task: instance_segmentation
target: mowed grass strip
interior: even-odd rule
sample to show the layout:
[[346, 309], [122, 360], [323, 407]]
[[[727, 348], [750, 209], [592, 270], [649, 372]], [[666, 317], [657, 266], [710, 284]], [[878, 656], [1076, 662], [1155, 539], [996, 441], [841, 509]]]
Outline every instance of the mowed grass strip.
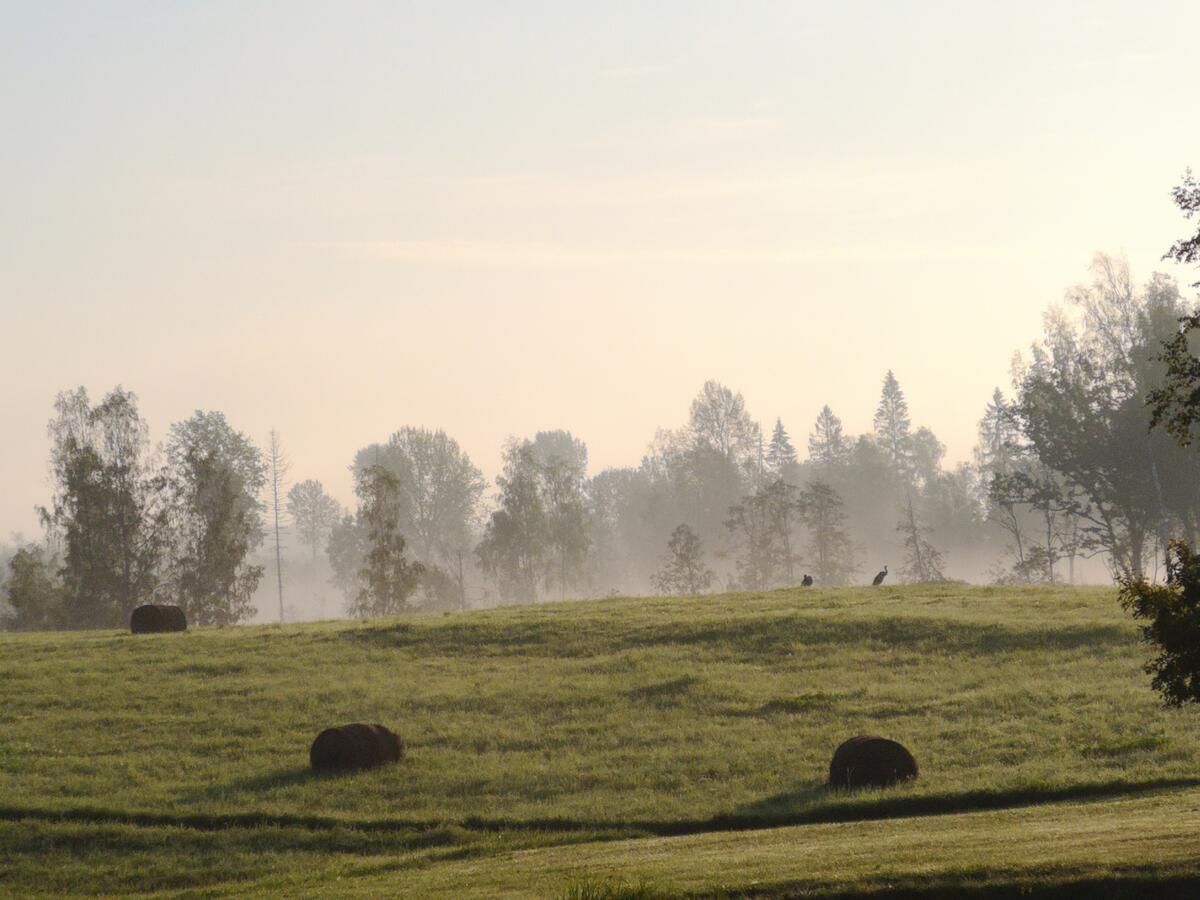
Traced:
[[889, 890], [950, 897], [974, 891], [986, 896], [1164, 896], [1164, 886], [1177, 889], [1170, 896], [1191, 897], [1200, 889], [1200, 790], [1193, 787], [1116, 800], [1062, 803], [995, 811], [699, 834], [681, 837], [561, 843], [561, 835], [523, 835], [531, 849], [512, 851], [502, 835], [479, 836], [451, 827], [420, 833], [366, 833], [353, 829], [319, 830], [265, 828], [216, 831], [74, 823], [0, 822], [0, 894], [15, 896], [173, 895], [195, 891], [207, 896], [438, 897], [568, 898], [573, 897], [730, 897], [869, 896]]
[[[451, 828], [456, 846], [436, 852], [480, 854], [547, 843], [916, 815], [1127, 795], [1200, 779], [1200, 716], [1162, 708], [1141, 669], [1147, 653], [1111, 590], [941, 587], [781, 591], [708, 597], [605, 600], [373, 622], [235, 628], [140, 636], [111, 632], [0, 636], [0, 817], [36, 821], [39, 828], [126, 828], [351, 830], [389, 840]], [[919, 781], [893, 791], [848, 795], [824, 789], [829, 758], [837, 743], [858, 732], [882, 733], [910, 747], [922, 769]], [[404, 735], [410, 755], [398, 765], [344, 777], [318, 778], [308, 771], [307, 748], [321, 728], [352, 721], [383, 722]]]
[[469, 840], [451, 828], [420, 832], [373, 834], [343, 828], [315, 831], [306, 829], [265, 827], [252, 829], [200, 830], [179, 827], [118, 825], [98, 822], [51, 822], [33, 819], [0, 822], [0, 896], [150, 896], [194, 891], [210, 896], [245, 890], [252, 895], [282, 891], [282, 885], [303, 886], [306, 893], [325, 894], [337, 887], [339, 879], [384, 872], [395, 874], [464, 852], [487, 853], [490, 843], [474, 835]]
[[[1129, 882], [1133, 896], [1157, 896], [1150, 882], [1186, 882], [1195, 896], [1200, 884], [1200, 790], [1192, 789], [1127, 800], [1047, 805], [1016, 810], [778, 828], [751, 832], [726, 832], [536, 849], [485, 858], [451, 861], [415, 872], [405, 888], [426, 897], [564, 897], [577, 885], [642, 887], [649, 896], [719, 896], [723, 894], [779, 897], [874, 893], [885, 889], [921, 892], [1010, 889], [1015, 894], [1075, 885], [1089, 897], [1121, 892], [1123, 882]], [[370, 876], [346, 887], [343, 897], [386, 893], [393, 878]]]

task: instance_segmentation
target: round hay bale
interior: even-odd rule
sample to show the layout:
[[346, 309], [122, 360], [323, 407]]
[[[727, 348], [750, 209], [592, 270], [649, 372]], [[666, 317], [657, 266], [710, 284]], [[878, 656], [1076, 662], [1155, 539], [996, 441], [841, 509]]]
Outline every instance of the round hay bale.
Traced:
[[179, 606], [148, 604], [135, 608], [131, 614], [130, 625], [131, 632], [135, 634], [186, 631], [187, 627], [186, 616]]
[[844, 742], [836, 749], [830, 765], [829, 784], [835, 787], [862, 787], [866, 786], [887, 787], [918, 776], [918, 766], [912, 754], [898, 742], [874, 735], [858, 735]]
[[175, 632], [182, 632], [187, 630], [187, 622], [185, 613], [181, 607], [173, 605], [162, 605], [158, 607], [162, 612], [164, 623], [164, 630]]
[[135, 634], [160, 632], [164, 630], [164, 616], [160, 607], [148, 604], [137, 607], [132, 612], [130, 620], [130, 631]]
[[310, 762], [313, 769], [319, 771], [348, 771], [372, 767], [398, 761], [404, 755], [405, 747], [399, 735], [380, 724], [355, 723], [326, 729], [317, 736], [310, 749]]

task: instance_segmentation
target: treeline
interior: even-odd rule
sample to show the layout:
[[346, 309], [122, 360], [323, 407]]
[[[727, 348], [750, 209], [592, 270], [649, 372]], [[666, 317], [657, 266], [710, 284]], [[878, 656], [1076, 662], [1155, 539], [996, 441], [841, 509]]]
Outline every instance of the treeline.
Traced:
[[1046, 313], [1043, 337], [1014, 361], [1011, 393], [996, 389], [978, 419], [978, 442], [971, 461], [946, 469], [944, 446], [930, 428], [913, 425], [902, 386], [891, 370], [884, 375], [870, 433], [850, 436], [831, 407], [823, 407], [807, 432], [803, 458], [780, 418], [768, 431], [748, 413], [742, 395], [713, 381], [703, 385], [682, 428], [658, 432], [640, 466], [606, 470], [586, 479], [586, 446], [567, 432], [542, 433], [507, 447], [496, 503], [476, 552], [503, 600], [645, 591], [689, 594], [714, 587], [756, 589], [798, 584], [806, 573], [824, 586], [863, 582], [890, 561], [898, 581], [929, 582], [951, 577], [1025, 584], [1075, 581], [1084, 565], [1111, 577], [1158, 577], [1170, 538], [1198, 539], [1200, 458], [1151, 425], [1146, 399], [1167, 377], [1164, 348], [1177, 340], [1186, 310], [1176, 283], [1160, 274], [1136, 286], [1124, 262], [1099, 255], [1090, 282], [1068, 292], [1065, 304]]
[[1011, 394], [997, 389], [983, 408], [973, 460], [946, 469], [944, 447], [930, 428], [913, 426], [903, 388], [891, 370], [884, 374], [870, 433], [851, 436], [830, 406], [822, 407], [799, 449], [780, 418], [767, 430], [751, 416], [740, 392], [710, 380], [693, 400], [681, 428], [658, 431], [639, 465], [588, 474], [587, 446], [561, 429], [509, 441], [491, 497], [481, 471], [445, 432], [407, 426], [359, 451], [351, 462], [357, 507], [347, 512], [310, 478], [282, 490], [277, 435], [266, 455], [215, 411], [171, 425], [165, 444], [152, 449], [133, 394], [118, 387], [93, 406], [83, 388], [59, 395], [50, 427], [53, 498], [41, 512], [45, 539], [10, 549], [5, 570], [6, 626], [18, 628], [109, 627], [123, 625], [135, 605], [169, 597], [197, 624], [228, 624], [253, 616], [267, 567], [275, 565], [281, 609], [285, 590], [280, 521], [300, 540], [288, 562], [341, 592], [337, 611], [357, 616], [620, 593], [698, 593], [717, 588], [759, 589], [798, 584], [806, 575], [825, 587], [863, 582], [888, 562], [894, 581], [927, 582], [953, 577], [1009, 583], [1072, 581], [1084, 560], [1097, 559], [1119, 578], [1154, 577], [1171, 537], [1200, 538], [1200, 457], [1151, 425], [1146, 398], [1165, 383], [1164, 346], [1178, 345], [1185, 309], [1175, 282], [1159, 274], [1137, 287], [1123, 262], [1098, 256], [1091, 284], [1070, 291], [1065, 305], [1046, 313], [1044, 335], [1014, 366]]
[[185, 608], [189, 620], [199, 624], [231, 624], [254, 614], [250, 599], [263, 574], [263, 567], [249, 561], [250, 553], [263, 539], [259, 495], [267, 480], [262, 453], [217, 412], [201, 412], [172, 426], [164, 446], [151, 450], [147, 425], [138, 412], [135, 394], [118, 387], [93, 406], [84, 388], [58, 395], [49, 429], [51, 442], [50, 467], [54, 491], [49, 505], [38, 510], [46, 533], [43, 541], [19, 546], [8, 561], [6, 625], [27, 630], [124, 626], [133, 608], [164, 595]]
[[1178, 337], [1186, 312], [1176, 283], [1158, 273], [1139, 289], [1124, 263], [1101, 255], [1093, 265], [1093, 282], [1068, 293], [1068, 307], [1047, 313], [1043, 339], [1014, 368], [1015, 398], [1010, 402], [997, 392], [985, 413], [977, 459], [987, 478], [988, 517], [1006, 533], [1011, 576], [1015, 580], [1051, 580], [1064, 564], [1069, 572], [1078, 557], [1101, 557], [1113, 575], [1125, 579], [1159, 575], [1165, 549], [1172, 536], [1196, 542], [1200, 493], [1200, 459], [1152, 424], [1147, 399], [1164, 384], [1167, 373], [1165, 350]]

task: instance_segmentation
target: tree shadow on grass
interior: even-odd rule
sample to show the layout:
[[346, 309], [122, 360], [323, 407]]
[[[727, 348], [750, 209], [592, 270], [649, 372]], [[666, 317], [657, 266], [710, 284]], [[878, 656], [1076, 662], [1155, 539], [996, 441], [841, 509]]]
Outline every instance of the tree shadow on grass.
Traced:
[[[448, 826], [478, 832], [582, 832], [609, 837], [672, 836], [721, 831], [755, 830], [798, 825], [863, 821], [1005, 809], [1051, 803], [1110, 799], [1172, 789], [1200, 787], [1200, 777], [1138, 781], [1116, 781], [1060, 787], [950, 793], [918, 796], [907, 795], [887, 796], [887, 791], [865, 790], [844, 793], [812, 782], [793, 790], [736, 807], [733, 811], [701, 819], [640, 820], [636, 819], [516, 818], [468, 817], [460, 821], [390, 818], [369, 820], [311, 815], [279, 815], [255, 812], [220, 814], [170, 814], [114, 811], [89, 808], [46, 810], [0, 806], [0, 820], [17, 821], [24, 819], [58, 822], [86, 822], [149, 826], [169, 826], [206, 830], [271, 827], [322, 830], [349, 828], [370, 832], [431, 831]], [[300, 774], [284, 772], [249, 780], [264, 785], [286, 783]], [[350, 778], [354, 775], [309, 775], [305, 778]], [[828, 804], [821, 802], [836, 796], [840, 802]]]
[[[1183, 778], [1098, 782], [1056, 787], [1029, 787], [1004, 790], [985, 790], [914, 796], [905, 794], [889, 796], [889, 790], [868, 788], [855, 790], [834, 788], [826, 784], [806, 784], [792, 790], [736, 807], [730, 815], [716, 818], [729, 821], [732, 828], [762, 828], [789, 825], [860, 821], [919, 816], [941, 815], [1012, 808], [1059, 802], [1097, 801], [1164, 790], [1199, 787], [1200, 778]], [[833, 799], [839, 801], [828, 805], [821, 802]]]
[[[829, 884], [810, 882], [786, 882], [760, 886], [744, 891], [723, 891], [718, 895], [729, 900], [773, 899], [819, 896], [828, 900], [862, 900], [885, 897], [892, 900], [1008, 900], [1015, 897], [1024, 900], [1074, 900], [1078, 898], [1101, 898], [1105, 900], [1190, 900], [1200, 895], [1200, 874], [1175, 872], [1157, 873], [1151, 865], [1124, 872], [1095, 877], [1077, 877], [1065, 872], [1049, 883], [1042, 883], [1020, 880], [988, 884], [972, 884], [950, 877], [889, 876], [885, 884], [841, 891]], [[987, 873], [973, 873], [978, 877]]]

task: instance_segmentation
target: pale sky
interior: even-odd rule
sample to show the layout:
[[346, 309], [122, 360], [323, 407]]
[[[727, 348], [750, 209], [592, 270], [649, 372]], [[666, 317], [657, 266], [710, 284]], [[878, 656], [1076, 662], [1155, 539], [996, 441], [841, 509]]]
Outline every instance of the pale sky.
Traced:
[[1139, 283], [1157, 268], [1188, 284], [1200, 276], [1159, 260], [1188, 227], [1168, 198], [1187, 166], [1200, 167], [1198, 3], [569, 3], [69, 3], [0, 1], [0, 532], [37, 532], [33, 506], [48, 501], [46, 424], [57, 392], [83, 384], [96, 400], [118, 383], [137, 393], [155, 440], [197, 408], [219, 410], [262, 445], [272, 425], [281, 433], [295, 480], [317, 478], [348, 504], [353, 451], [407, 424], [445, 428], [492, 479], [505, 437], [564, 427], [588, 443], [592, 469], [637, 464], [656, 428], [682, 425], [691, 399], [709, 377], [738, 389], [767, 430], [780, 415], [801, 451], [820, 406], [828, 402], [854, 433], [868, 430], [885, 370], [896, 371], [916, 425], [929, 425], [948, 446], [950, 462], [967, 458], [992, 387], [1008, 387], [1011, 355], [1039, 337], [1042, 311], [1087, 275], [1095, 251], [1126, 255]]

